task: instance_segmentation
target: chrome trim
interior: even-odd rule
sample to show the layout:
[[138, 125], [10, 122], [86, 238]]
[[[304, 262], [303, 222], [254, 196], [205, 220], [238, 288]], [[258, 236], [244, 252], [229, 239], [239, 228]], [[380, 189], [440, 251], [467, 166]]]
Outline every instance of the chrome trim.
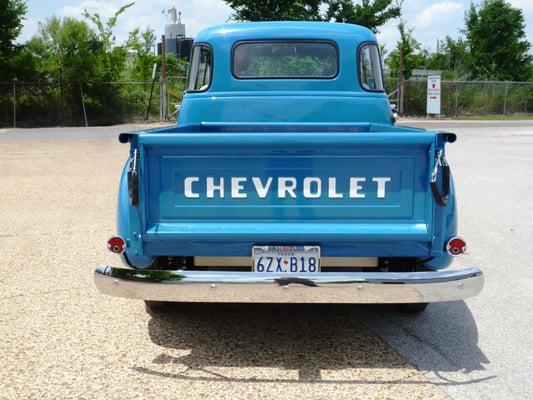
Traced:
[[189, 302], [267, 303], [419, 303], [458, 300], [478, 295], [483, 286], [483, 274], [478, 268], [452, 269], [442, 271], [397, 273], [387, 272], [320, 273], [290, 276], [286, 274], [218, 271], [165, 271], [119, 268], [101, 264], [96, 270], [94, 276], [96, 287], [104, 294], [126, 298], [160, 301]]

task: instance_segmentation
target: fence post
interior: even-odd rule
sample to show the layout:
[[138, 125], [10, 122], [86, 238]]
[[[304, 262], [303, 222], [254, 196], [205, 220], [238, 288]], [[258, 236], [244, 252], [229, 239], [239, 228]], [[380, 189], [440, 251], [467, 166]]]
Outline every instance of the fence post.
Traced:
[[148, 105], [145, 118], [145, 121], [148, 121], [151, 107], [153, 94], [154, 88], [154, 86], [156, 79], [157, 63], [154, 63], [153, 67], [152, 76], [152, 81], [149, 99]]
[[13, 96], [13, 127], [15, 128], [17, 127], [16, 122], [16, 107], [17, 103], [16, 98], [16, 84], [18, 80], [16, 77], [14, 77], [12, 83], [13, 81], [13, 88], [12, 92]]
[[503, 114], [506, 115], [507, 113], [507, 99], [508, 95], [509, 83], [507, 80], [505, 83], [504, 97]]
[[83, 90], [82, 89], [82, 85], [80, 81], [79, 85], [81, 98], [83, 112], [84, 114], [85, 127], [88, 127], [87, 115], [85, 106]]
[[454, 116], [457, 117], [458, 115], [458, 104], [460, 92], [460, 84], [458, 81], [456, 85], [455, 95], [455, 99]]

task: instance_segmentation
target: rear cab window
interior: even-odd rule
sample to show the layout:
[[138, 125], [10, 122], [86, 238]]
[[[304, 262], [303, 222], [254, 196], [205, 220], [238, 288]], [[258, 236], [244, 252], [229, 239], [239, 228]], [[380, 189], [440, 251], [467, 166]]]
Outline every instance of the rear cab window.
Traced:
[[359, 77], [361, 86], [364, 90], [371, 91], [383, 92], [384, 90], [382, 71], [380, 53], [377, 44], [373, 43], [369, 43], [360, 47], [358, 60], [359, 64]]
[[325, 41], [300, 41], [261, 41], [239, 42], [233, 47], [232, 64], [232, 73], [238, 79], [331, 79], [337, 76], [339, 70], [338, 51], [336, 46], [333, 42]]
[[209, 87], [211, 83], [212, 77], [213, 60], [211, 48], [206, 45], [200, 44], [193, 47], [187, 83], [187, 92], [199, 92], [206, 91]]

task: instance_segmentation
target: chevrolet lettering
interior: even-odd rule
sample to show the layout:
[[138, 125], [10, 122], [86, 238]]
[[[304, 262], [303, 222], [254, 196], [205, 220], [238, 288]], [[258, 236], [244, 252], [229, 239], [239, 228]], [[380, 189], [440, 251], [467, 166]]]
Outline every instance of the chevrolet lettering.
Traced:
[[300, 183], [296, 177], [280, 177], [276, 178], [270, 177], [265, 178], [257, 177], [232, 177], [228, 178], [220, 177], [206, 177], [204, 182], [198, 177], [185, 177], [183, 186], [185, 198], [200, 198], [204, 192], [206, 198], [222, 198], [227, 197], [247, 199], [249, 195], [264, 199], [268, 199], [271, 189], [278, 198], [296, 198], [300, 196], [311, 199], [325, 197], [332, 199], [341, 199], [346, 196], [352, 199], [361, 199], [367, 196], [364, 186], [369, 188], [373, 191], [372, 195], [380, 199], [386, 198], [386, 184], [391, 181], [391, 177], [350, 177], [347, 185], [347, 189], [339, 191], [341, 185], [337, 185], [337, 178], [329, 177], [323, 180], [318, 177], [304, 177]]
[[96, 286], [103, 294], [145, 301], [153, 311], [172, 302], [297, 303], [389, 303], [413, 311], [423, 311], [429, 303], [457, 300], [477, 295], [483, 287], [483, 274], [477, 266], [448, 270], [453, 260], [466, 252], [467, 244], [459, 234], [455, 186], [445, 150], [456, 141], [456, 134], [397, 126], [383, 84], [382, 61], [375, 35], [365, 27], [349, 24], [314, 22], [261, 22], [230, 24], [212, 27], [199, 32], [192, 47], [186, 86], [176, 125], [120, 134], [119, 141], [130, 146], [118, 186], [117, 228], [106, 247], [120, 258], [123, 266], [99, 265], [94, 274]]

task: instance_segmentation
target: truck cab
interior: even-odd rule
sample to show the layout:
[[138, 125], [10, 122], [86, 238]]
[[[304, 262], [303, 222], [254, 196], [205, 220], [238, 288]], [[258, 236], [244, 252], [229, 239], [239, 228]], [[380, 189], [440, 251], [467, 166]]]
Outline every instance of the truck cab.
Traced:
[[193, 45], [186, 90], [176, 126], [121, 134], [119, 140], [130, 145], [130, 156], [124, 167], [118, 193], [117, 234], [107, 242], [110, 250], [120, 255], [126, 266], [99, 265], [94, 275], [97, 286], [104, 294], [156, 302], [391, 303], [407, 304], [422, 311], [429, 302], [455, 300], [477, 295], [483, 286], [483, 276], [479, 268], [445, 269], [466, 250], [466, 242], [458, 235], [455, 195], [452, 175], [444, 153], [446, 145], [456, 140], [455, 134], [395, 126], [385, 91], [379, 48], [374, 34], [364, 27], [348, 24], [309, 22], [228, 23], [201, 31]]
[[205, 30], [198, 35], [193, 48], [187, 85], [187, 91], [180, 112], [178, 124], [182, 126], [211, 122], [218, 123], [289, 123], [304, 124], [372, 123], [391, 124], [391, 111], [384, 87], [379, 49], [375, 36], [366, 28], [349, 24], [298, 22], [261, 22], [223, 25]]

